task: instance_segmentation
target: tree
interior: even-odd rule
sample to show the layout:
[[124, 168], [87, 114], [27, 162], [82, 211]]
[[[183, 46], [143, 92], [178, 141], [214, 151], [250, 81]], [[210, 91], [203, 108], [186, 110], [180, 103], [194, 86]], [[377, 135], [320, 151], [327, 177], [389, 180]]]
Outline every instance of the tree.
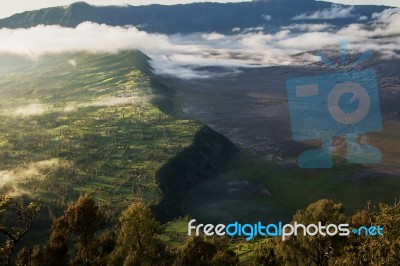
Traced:
[[34, 246], [31, 250], [30, 257], [31, 266], [43, 266], [44, 264], [44, 255], [41, 247], [37, 245], [38, 246]]
[[15, 264], [17, 266], [42, 266], [45, 264], [43, 258], [43, 254], [42, 254], [40, 246], [35, 246], [31, 249], [29, 249], [25, 246], [18, 252]]
[[67, 226], [67, 233], [72, 234], [76, 237], [76, 252], [77, 254], [74, 260], [78, 261], [86, 265], [91, 265], [91, 255], [89, 249], [90, 244], [94, 241], [96, 232], [104, 222], [104, 218], [101, 212], [92, 197], [86, 194], [79, 197], [78, 201], [68, 206], [68, 207], [64, 214], [63, 218], [65, 219]]
[[185, 245], [179, 253], [176, 261], [176, 265], [180, 266], [191, 265], [196, 266], [219, 265], [223, 266], [224, 265], [238, 265], [238, 259], [235, 253], [229, 247], [229, 245], [226, 239], [220, 238], [205, 238], [201, 236], [194, 236], [189, 238]]
[[45, 263], [43, 259], [43, 254], [41, 249], [40, 246], [34, 246], [33, 248], [29, 249], [25, 246], [18, 252], [17, 257], [15, 261], [15, 265], [18, 266], [41, 266], [45, 265]]
[[120, 225], [117, 236], [116, 248], [111, 255], [109, 265], [161, 265], [165, 263], [164, 259], [166, 250], [164, 245], [157, 235], [159, 231], [160, 227], [159, 223], [155, 220], [151, 211], [143, 202], [134, 202], [122, 213], [119, 219]]
[[107, 231], [103, 233], [98, 237], [95, 245], [91, 245], [91, 253], [93, 257], [93, 264], [97, 266], [106, 266], [107, 264], [107, 258], [109, 254], [111, 254], [115, 247], [116, 241], [116, 236], [113, 232]]
[[267, 241], [259, 244], [255, 247], [254, 252], [254, 265], [258, 265], [273, 266], [281, 265], [281, 263], [278, 257], [277, 257], [275, 249], [276, 245], [276, 241], [273, 239], [268, 239]]
[[77, 201], [69, 205], [62, 216], [53, 221], [51, 237], [44, 251], [45, 259], [47, 265], [64, 265], [67, 263], [68, 253], [68, 242], [71, 241], [75, 244], [74, 256], [71, 262], [72, 265], [95, 265], [94, 261], [97, 255], [90, 252], [94, 249], [91, 246], [96, 244], [97, 240], [96, 232], [99, 230], [104, 221], [104, 217], [102, 213], [91, 196], [84, 194], [86, 195], [81, 195]]
[[17, 255], [16, 262], [15, 261], [16, 266], [24, 266], [29, 265], [30, 261], [30, 252], [28, 248], [27, 247], [23, 247], [18, 253]]
[[64, 219], [58, 218], [53, 221], [52, 230], [49, 241], [48, 242], [44, 249], [44, 260], [46, 266], [58, 266], [56, 265], [62, 266], [67, 264], [68, 254], [68, 237], [66, 232], [65, 227]]
[[366, 236], [350, 235], [346, 246], [342, 255], [335, 260], [336, 265], [391, 265], [400, 265], [400, 203], [396, 203], [393, 205], [379, 204], [379, 212], [372, 212], [368, 204], [367, 208], [356, 213], [351, 220], [351, 226], [354, 228], [358, 228], [361, 226], [371, 227], [369, 226], [379, 226], [384, 228], [383, 236]]
[[201, 265], [211, 265], [212, 260], [214, 256], [217, 252], [216, 246], [209, 242], [204, 241], [203, 237], [199, 236], [194, 236], [189, 239], [179, 255], [176, 264], [180, 266], [187, 265], [194, 265], [192, 266]]
[[[329, 260], [341, 253], [347, 239], [339, 235], [333, 236], [324, 236], [320, 234], [313, 236], [306, 236], [302, 233], [298, 233], [297, 236], [291, 236], [284, 241], [280, 240], [276, 250], [278, 255], [286, 265], [314, 265], [321, 266], [328, 265]], [[320, 221], [323, 226], [330, 224], [341, 224], [347, 222], [347, 218], [344, 212], [344, 206], [340, 203], [336, 203], [331, 200], [323, 199], [309, 205], [305, 211], [298, 211], [293, 218], [293, 223], [295, 222], [306, 225], [313, 224], [318, 224]]]
[[14, 251], [15, 247], [20, 241], [28, 232], [31, 228], [39, 212], [39, 208], [36, 204], [32, 202], [27, 205], [16, 201], [11, 197], [5, 196], [0, 197], [0, 232], [3, 236], [5, 240], [0, 247], [0, 251], [2, 259], [4, 265], [10, 265], [10, 259]]

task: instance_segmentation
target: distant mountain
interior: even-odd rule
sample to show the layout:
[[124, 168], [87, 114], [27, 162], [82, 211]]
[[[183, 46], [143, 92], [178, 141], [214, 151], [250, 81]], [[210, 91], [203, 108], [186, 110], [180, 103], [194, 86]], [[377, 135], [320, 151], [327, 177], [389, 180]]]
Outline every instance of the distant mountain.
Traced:
[[[138, 6], [109, 6], [103, 7], [90, 5], [84, 2], [80, 2], [63, 7], [48, 8], [14, 15], [0, 20], [0, 28], [29, 28], [40, 24], [51, 25], [61, 25], [67, 27], [74, 27], [85, 21], [90, 21], [115, 26], [133, 25], [148, 32], [157, 32], [166, 34], [200, 32], [210, 32], [231, 33], [234, 28], [241, 29], [258, 27], [262, 26], [269, 32], [277, 30], [283, 25], [306, 22], [311, 23], [327, 22], [327, 19], [317, 17], [311, 20], [301, 17], [297, 20], [291, 20], [295, 17], [304, 14], [312, 14], [319, 11], [332, 9], [333, 3], [311, 0], [269, 0], [235, 3], [198, 3], [169, 6], [158, 5]], [[357, 6], [351, 9], [351, 16], [342, 16], [335, 19], [335, 12], [327, 12], [330, 17], [328, 23], [341, 26], [358, 21], [362, 16], [366, 23], [374, 12], [380, 12], [386, 8], [382, 6]], [[340, 5], [336, 8], [349, 8], [349, 6]]]

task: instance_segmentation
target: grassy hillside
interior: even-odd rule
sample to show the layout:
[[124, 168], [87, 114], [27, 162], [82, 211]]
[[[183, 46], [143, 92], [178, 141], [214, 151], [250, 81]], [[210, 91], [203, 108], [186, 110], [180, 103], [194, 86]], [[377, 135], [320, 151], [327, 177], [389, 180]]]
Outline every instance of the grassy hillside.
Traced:
[[[149, 204], [157, 204], [164, 193], [160, 188], [156, 172], [170, 160], [192, 145], [196, 132], [204, 132], [203, 126], [195, 121], [181, 118], [173, 96], [174, 92], [161, 84], [151, 76], [146, 56], [140, 52], [125, 52], [115, 55], [81, 53], [43, 56], [32, 61], [21, 59], [19, 65], [10, 66], [10, 54], [2, 57], [4, 68], [0, 82], [0, 118], [3, 122], [0, 126], [0, 186], [3, 193], [32, 196], [46, 206], [50, 206], [48, 215], [52, 216], [80, 193], [91, 193], [99, 203], [113, 215], [136, 199], [143, 199]], [[173, 171], [185, 171], [185, 167], [192, 166], [183, 164]], [[223, 156], [229, 158], [218, 150], [213, 159]], [[202, 133], [202, 141], [207, 142], [207, 134]], [[223, 145], [232, 146], [226, 139]], [[219, 134], [211, 133], [212, 138]], [[212, 145], [219, 145], [212, 140]]]

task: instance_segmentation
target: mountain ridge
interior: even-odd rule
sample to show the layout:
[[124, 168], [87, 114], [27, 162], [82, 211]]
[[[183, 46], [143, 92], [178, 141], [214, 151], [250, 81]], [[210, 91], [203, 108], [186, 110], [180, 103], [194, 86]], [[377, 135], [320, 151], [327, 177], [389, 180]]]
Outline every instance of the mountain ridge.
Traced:
[[[75, 27], [81, 23], [87, 21], [114, 26], [122, 26], [131, 25], [148, 32], [155, 32], [167, 34], [201, 32], [218, 32], [228, 34], [235, 28], [243, 29], [262, 26], [268, 27], [268, 31], [277, 31], [283, 25], [287, 25], [288, 22], [310, 22], [310, 19], [292, 21], [295, 16], [331, 8], [335, 6], [348, 9], [349, 5], [335, 5], [329, 2], [309, 0], [296, 1], [288, 0], [271, 0], [269, 1], [257, 1], [233, 3], [200, 3], [182, 4], [169, 6], [156, 4], [141, 6], [96, 6], [90, 5], [85, 2], [79, 2], [63, 7], [54, 7], [20, 13], [0, 20], [0, 28], [28, 28], [40, 25], [60, 25], [66, 27]], [[340, 27], [341, 26], [356, 22], [361, 15], [370, 18], [373, 13], [383, 11], [387, 6], [355, 6], [353, 9], [354, 17], [332, 19], [328, 21]], [[327, 20], [314, 18], [311, 22], [318, 23]]]

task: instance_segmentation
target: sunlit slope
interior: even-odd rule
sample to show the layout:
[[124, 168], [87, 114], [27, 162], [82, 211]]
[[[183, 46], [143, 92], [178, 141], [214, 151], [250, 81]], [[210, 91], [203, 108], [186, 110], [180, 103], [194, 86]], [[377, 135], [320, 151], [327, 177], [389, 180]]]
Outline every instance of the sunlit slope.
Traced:
[[[19, 66], [5, 67], [1, 74], [0, 87], [0, 186], [4, 191], [35, 196], [43, 202], [59, 205], [63, 205], [79, 193], [86, 192], [93, 194], [101, 205], [111, 206], [114, 210], [127, 204], [134, 198], [143, 198], [149, 203], [157, 203], [161, 194], [156, 177], [156, 171], [170, 159], [192, 144], [193, 136], [203, 126], [194, 121], [176, 118], [174, 107], [173, 92], [160, 84], [151, 77], [145, 55], [139, 52], [124, 52], [116, 55], [81, 53], [43, 56], [30, 61], [21, 59]], [[3, 64], [7, 66], [10, 56], [4, 56]]]

